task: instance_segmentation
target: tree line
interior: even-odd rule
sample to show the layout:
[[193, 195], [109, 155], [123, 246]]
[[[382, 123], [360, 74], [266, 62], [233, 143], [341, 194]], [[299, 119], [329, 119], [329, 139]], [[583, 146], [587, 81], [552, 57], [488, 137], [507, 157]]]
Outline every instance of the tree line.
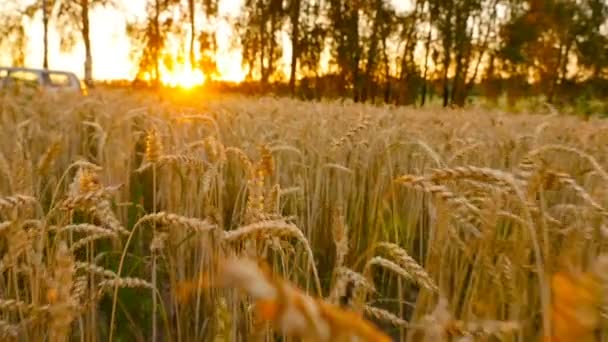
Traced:
[[[444, 106], [463, 106], [472, 95], [495, 99], [504, 94], [510, 100], [525, 95], [543, 95], [549, 103], [582, 96], [608, 97], [608, 2], [604, 0], [408, 0], [397, 6], [397, 1], [383, 0], [244, 0], [239, 16], [230, 22], [236, 37], [234, 44], [240, 49], [248, 81], [264, 88], [283, 87], [295, 95], [312, 98], [330, 95], [348, 97], [360, 102], [383, 101], [388, 103], [425, 105], [430, 96], [440, 99]], [[169, 50], [167, 42], [173, 37], [184, 37], [184, 56], [178, 57], [210, 76], [217, 75], [217, 44], [214, 25], [220, 18], [218, 0], [147, 0], [145, 19], [128, 24], [126, 29], [139, 53], [135, 57], [139, 67], [138, 78], [160, 82], [163, 64], [169, 68], [175, 62], [175, 53]], [[90, 83], [92, 66], [89, 13], [96, 6], [120, 7], [118, 0], [38, 0], [35, 4], [9, 12], [0, 22], [0, 44], [9, 42], [15, 63], [23, 62], [24, 30], [22, 16], [33, 17], [42, 10], [45, 32], [50, 22], [62, 32], [62, 45], [69, 48], [81, 40], [85, 46], [85, 78]], [[289, 36], [291, 56], [287, 73], [283, 67], [284, 35]]]

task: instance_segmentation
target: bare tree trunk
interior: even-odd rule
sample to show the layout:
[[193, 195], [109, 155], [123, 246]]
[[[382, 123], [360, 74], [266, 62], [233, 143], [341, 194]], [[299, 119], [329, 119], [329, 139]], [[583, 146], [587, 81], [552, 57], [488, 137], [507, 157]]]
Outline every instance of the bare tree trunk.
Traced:
[[274, 59], [276, 46], [275, 35], [277, 24], [276, 19], [276, 15], [273, 13], [271, 13], [270, 23], [271, 23], [270, 27], [269, 38], [269, 49], [268, 64], [268, 68], [266, 78], [267, 83], [269, 78], [274, 71], [275, 66], [274, 65]]
[[456, 23], [454, 41], [454, 47], [456, 51], [455, 61], [456, 63], [454, 75], [452, 82], [452, 87], [450, 97], [450, 104], [453, 105], [457, 104], [461, 91], [462, 78], [466, 75], [466, 66], [464, 62], [465, 58], [465, 53], [467, 42], [466, 24], [468, 17], [468, 13], [459, 7], [456, 7], [456, 12], [455, 17]]
[[354, 49], [354, 57], [352, 61], [352, 65], [351, 69], [353, 77], [354, 84], [353, 89], [354, 92], [353, 97], [354, 102], [359, 102], [361, 95], [361, 90], [360, 69], [359, 65], [361, 58], [361, 48], [359, 44], [359, 13], [357, 8], [353, 8], [353, 13], [348, 15], [353, 15], [350, 26], [351, 30], [352, 40], [351, 45]]
[[[266, 10], [267, 9], [264, 8], [260, 9], [262, 12], [260, 16], [260, 62], [261, 82], [264, 87], [268, 81], [268, 69], [265, 65], [267, 45], [266, 36], [266, 26], [267, 16]], [[268, 56], [268, 60], [272, 59]]]
[[292, 32], [291, 38], [292, 42], [292, 51], [291, 62], [290, 77], [289, 86], [291, 91], [291, 95], [295, 97], [296, 87], [296, 78], [297, 64], [299, 56], [300, 51], [299, 36], [299, 24], [300, 10], [301, 0], [292, 0], [291, 16]]
[[[160, 35], [161, 37], [159, 17], [160, 13], [160, 0], [156, 0], [155, 5], [154, 28], [154, 40], [153, 44], [154, 48], [154, 64], [155, 76], [154, 81], [156, 86], [160, 85], [160, 68], [159, 64], [160, 54]], [[153, 318], [156, 318], [155, 314]]]
[[420, 106], [424, 106], [425, 102], [426, 102], [427, 86], [428, 61], [429, 57], [430, 49], [430, 44], [432, 37], [432, 23], [429, 24], [429, 29], [427, 37], [425, 49], [424, 68], [422, 80], [423, 82], [421, 94], [421, 101]]
[[84, 79], [87, 86], [91, 87], [93, 86], [92, 67], [92, 55], [90, 37], [89, 9], [89, 0], [81, 0], [82, 18], [82, 32], [85, 49]]
[[43, 47], [44, 51], [43, 56], [43, 68], [47, 70], [49, 66], [48, 61], [48, 9], [48, 5], [47, 0], [42, 0], [43, 22]]
[[558, 84], [560, 88], [566, 80], [567, 78], [568, 68], [569, 56], [572, 46], [573, 41], [568, 41], [566, 44], [565, 50], [562, 58], [562, 62], [560, 67], [559, 78]]
[[447, 107], [449, 104], [449, 83], [448, 74], [450, 62], [450, 51], [448, 48], [444, 53], [444, 61], [443, 82], [443, 107]]
[[547, 102], [551, 104], [553, 103], [554, 99], [555, 89], [560, 78], [559, 73], [560, 69], [561, 69], [563, 49], [566, 47], [564, 45], [561, 41], [559, 46], [558, 53], [558, 58], [557, 62], [556, 67], [558, 71], [555, 75], [551, 76], [549, 88], [547, 96]]
[[[472, 89], [475, 83], [482, 60], [488, 48], [488, 44], [491, 30], [495, 26], [496, 16], [497, 15], [496, 6], [497, 1], [495, 0], [492, 4], [492, 13], [490, 16], [490, 20], [488, 24], [487, 30], [484, 36], [479, 53], [478, 57], [473, 70], [473, 74], [470, 80], [466, 83], [465, 87], [464, 96], [467, 96]], [[492, 61], [493, 64], [493, 58]]]
[[444, 36], [443, 39], [443, 47], [444, 51], [443, 62], [443, 106], [446, 107], [449, 105], [450, 98], [449, 79], [449, 69], [451, 62], [451, 56], [452, 50], [454, 43], [452, 19], [453, 17], [454, 4], [451, 0], [447, 5], [447, 11], [445, 20], [442, 24], [443, 28], [441, 31]]
[[194, 0], [188, 0], [189, 13], [190, 25], [190, 37], [189, 54], [189, 58], [190, 66], [194, 69], [195, 61], [194, 49], [195, 33], [195, 7]]
[[382, 41], [382, 51], [384, 67], [385, 82], [384, 97], [384, 101], [386, 104], [390, 103], [391, 99], [391, 91], [392, 93], [391, 84], [391, 77], [390, 73], [389, 60], [387, 51], [386, 36]]
[[[370, 92], [375, 86], [374, 72], [376, 67], [376, 61], [379, 39], [379, 33], [382, 7], [383, 5], [382, 1], [376, 0], [375, 5], [375, 13], [369, 45], [367, 60], [361, 92], [361, 102], [366, 102]], [[374, 102], [373, 95], [372, 96], [372, 102]]]

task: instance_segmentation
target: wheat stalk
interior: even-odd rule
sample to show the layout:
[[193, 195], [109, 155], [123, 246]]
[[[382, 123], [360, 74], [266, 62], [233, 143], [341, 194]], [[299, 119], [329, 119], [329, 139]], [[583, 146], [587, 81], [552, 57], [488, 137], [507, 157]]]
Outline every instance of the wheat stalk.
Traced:
[[15, 325], [3, 320], [0, 320], [0, 337], [5, 338], [16, 338], [18, 335], [20, 329], [18, 325]]
[[76, 242], [71, 245], [69, 249], [73, 252], [76, 251], [81, 248], [86, 247], [91, 243], [97, 240], [106, 238], [117, 239], [118, 235], [114, 232], [110, 231], [105, 231], [107, 232], [101, 232], [89, 235], [87, 237], [80, 239]]
[[135, 170], [136, 173], [140, 173], [148, 169], [153, 165], [159, 167], [170, 165], [175, 165], [183, 167], [199, 172], [203, 173], [207, 169], [207, 165], [204, 161], [190, 157], [182, 155], [163, 155], [156, 158], [154, 162], [148, 161], [144, 162], [139, 168]]
[[550, 151], [559, 151], [571, 153], [580, 157], [580, 158], [588, 161], [598, 174], [604, 181], [604, 182], [608, 182], [608, 172], [606, 172], [597, 160], [592, 156], [574, 147], [568, 146], [558, 145], [553, 144], [542, 146], [534, 150], [528, 152], [527, 157], [529, 158], [533, 158], [545, 152]]
[[34, 197], [25, 195], [18, 194], [16, 195], [8, 196], [4, 197], [0, 197], [0, 210], [8, 210], [18, 208], [26, 206], [33, 206], [38, 204], [38, 200]]
[[118, 278], [117, 274], [114, 272], [97, 265], [89, 263], [83, 262], [75, 262], [75, 268], [78, 270], [82, 270], [93, 274], [97, 274], [108, 278]]
[[120, 278], [106, 279], [100, 282], [99, 286], [101, 290], [105, 290], [110, 289], [115, 287], [124, 288], [141, 288], [154, 289], [154, 286], [149, 282], [145, 280], [139, 278], [125, 277]]
[[192, 218], [186, 217], [171, 213], [163, 212], [148, 214], [140, 218], [136, 225], [141, 224], [145, 222], [152, 222], [157, 223], [161, 225], [169, 227], [174, 226], [181, 226], [186, 228], [194, 232], [202, 233], [206, 233], [211, 231], [217, 228], [217, 225], [213, 224], [207, 220], [201, 220], [196, 218]]
[[87, 209], [103, 200], [111, 197], [113, 193], [114, 193], [122, 187], [122, 185], [117, 185], [103, 188], [93, 191], [80, 194], [66, 199], [60, 204], [60, 208], [67, 210], [73, 210], [79, 208]]
[[411, 328], [410, 323], [389, 312], [389, 311], [368, 305], [364, 305], [364, 312], [368, 315], [379, 320], [392, 324], [394, 326], [400, 327]]
[[358, 123], [346, 132], [346, 134], [339, 139], [333, 141], [331, 146], [335, 149], [339, 148], [347, 143], [354, 143], [354, 139], [358, 134], [366, 129], [370, 126], [371, 122], [369, 115], [364, 115], [359, 119]]
[[69, 337], [70, 326], [75, 317], [75, 310], [78, 306], [71, 292], [73, 284], [75, 268], [73, 255], [69, 252], [65, 243], [61, 242], [57, 247], [55, 258], [56, 265], [54, 271], [53, 282], [54, 286], [47, 292], [47, 298], [50, 302], [49, 313], [50, 317], [49, 328], [49, 341], [54, 342], [64, 341]]
[[58, 234], [68, 232], [79, 233], [98, 234], [113, 233], [106, 228], [92, 224], [84, 223], [81, 224], [73, 224], [64, 226], [59, 228], [51, 229], [49, 230], [54, 231]]
[[383, 242], [378, 244], [377, 248], [386, 253], [386, 255], [391, 257], [396, 263], [410, 274], [413, 281], [430, 291], [435, 293], [439, 293], [439, 288], [423, 267], [418, 264], [404, 249], [395, 244], [386, 242]]

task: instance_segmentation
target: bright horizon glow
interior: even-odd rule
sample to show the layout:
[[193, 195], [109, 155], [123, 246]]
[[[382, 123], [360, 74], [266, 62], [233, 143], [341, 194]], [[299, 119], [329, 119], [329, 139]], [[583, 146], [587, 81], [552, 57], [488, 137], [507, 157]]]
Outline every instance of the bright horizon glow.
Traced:
[[205, 78], [201, 70], [197, 69], [193, 69], [189, 63], [178, 65], [174, 70], [170, 71], [161, 72], [161, 83], [166, 86], [173, 87], [177, 87], [182, 88], [187, 90], [204, 84]]

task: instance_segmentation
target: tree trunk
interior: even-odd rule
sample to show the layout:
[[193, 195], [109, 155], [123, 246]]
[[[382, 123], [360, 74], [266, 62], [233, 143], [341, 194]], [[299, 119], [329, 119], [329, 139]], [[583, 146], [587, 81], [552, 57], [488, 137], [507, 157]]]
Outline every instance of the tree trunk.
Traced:
[[559, 46], [558, 53], [558, 59], [556, 65], [557, 73], [556, 71], [552, 77], [551, 75], [549, 88], [547, 96], [547, 102], [551, 104], [553, 103], [554, 99], [555, 89], [560, 78], [559, 73], [562, 63], [562, 56], [563, 52], [562, 52], [565, 47], [563, 43], [561, 41]]
[[155, 86], [160, 86], [160, 69], [159, 62], [160, 56], [160, 39], [161, 35], [160, 30], [160, 24], [159, 20], [160, 12], [160, 0], [155, 0], [155, 13], [153, 25], [154, 25], [154, 40], [153, 44], [154, 48], [154, 54], [153, 58], [154, 68], [155, 73], [154, 80]]
[[195, 61], [194, 49], [195, 33], [195, 7], [194, 0], [188, 0], [189, 15], [190, 25], [190, 36], [189, 53], [189, 57], [190, 67], [194, 69]]
[[450, 105], [456, 105], [460, 98], [462, 78], [466, 76], [466, 66], [464, 62], [465, 58], [465, 51], [467, 43], [466, 24], [468, 17], [468, 13], [464, 10], [458, 7], [457, 6], [456, 17], [454, 48], [456, 51], [455, 61], [456, 63], [454, 76], [452, 81], [452, 85], [450, 97]]
[[426, 102], [427, 86], [428, 61], [429, 57], [430, 49], [430, 44], [432, 37], [432, 22], [430, 22], [429, 25], [429, 29], [426, 42], [424, 62], [424, 68], [422, 80], [423, 84], [422, 83], [421, 100], [420, 106], [424, 106], [425, 102]]
[[276, 14], [271, 13], [270, 23], [269, 42], [268, 66], [266, 78], [266, 83], [274, 72], [275, 67], [274, 64], [275, 60], [274, 59], [275, 53], [277, 46], [275, 38], [275, 34], [277, 31], [277, 23]]
[[[259, 46], [260, 52], [260, 63], [261, 81], [262, 85], [266, 85], [268, 81], [268, 69], [265, 65], [267, 45], [266, 32], [266, 24], [267, 20], [266, 15], [266, 9], [262, 8], [260, 18], [260, 48]], [[270, 57], [267, 58], [270, 60]]]
[[445, 53], [444, 58], [444, 62], [443, 83], [443, 107], [447, 107], [449, 104], [449, 84], [448, 73], [450, 62], [450, 52], [448, 49]]
[[374, 86], [375, 81], [374, 78], [374, 73], [376, 65], [376, 56], [378, 48], [379, 39], [378, 35], [379, 33], [382, 7], [382, 1], [376, 0], [375, 9], [375, 15], [373, 23], [371, 37], [370, 37], [367, 61], [365, 69], [364, 82], [362, 91], [361, 96], [361, 102], [366, 102], [370, 92]]
[[90, 38], [89, 7], [89, 0], [81, 0], [82, 20], [82, 34], [85, 47], [85, 54], [84, 75], [84, 79], [87, 86], [91, 87], [93, 86], [92, 67], [92, 55]]
[[562, 62], [560, 67], [559, 78], [558, 83], [557, 83], [560, 88], [566, 80], [567, 78], [568, 68], [569, 56], [572, 46], [573, 41], [568, 41], [566, 44], [565, 50], [562, 58]]
[[291, 38], [292, 42], [292, 49], [291, 62], [290, 75], [289, 86], [291, 91], [291, 95], [295, 97], [296, 89], [296, 78], [297, 64], [299, 56], [300, 51], [299, 36], [299, 24], [300, 10], [301, 0], [292, 0], [291, 16], [292, 32]]
[[[492, 12], [491, 18], [485, 35], [483, 39], [483, 43], [481, 45], [480, 50], [477, 57], [471, 78], [468, 82], [465, 82], [464, 96], [466, 97], [473, 87], [475, 83], [483, 57], [488, 49], [488, 44], [490, 32], [495, 23], [496, 15], [496, 10], [494, 9]], [[492, 56], [491, 61], [492, 61], [490, 65], [493, 65], [494, 60]], [[494, 6], [496, 2], [495, 0]]]
[[448, 10], [446, 18], [443, 24], [443, 47], [444, 51], [443, 62], [443, 106], [446, 107], [449, 105], [450, 98], [449, 79], [449, 69], [451, 62], [451, 55], [453, 43], [452, 32], [452, 20], [453, 8], [454, 4], [451, 3], [446, 6], [448, 6]]
[[44, 52], [43, 53], [43, 68], [47, 70], [49, 66], [48, 61], [48, 9], [48, 5], [47, 0], [42, 0], [43, 22], [43, 48]]
[[425, 5], [423, 1], [416, 0], [413, 14], [414, 20], [409, 26], [405, 35], [405, 41], [401, 63], [401, 69], [399, 75], [400, 93], [398, 97], [400, 98], [399, 104], [415, 104], [418, 90], [410, 88], [411, 84], [410, 81], [412, 77], [412, 74], [417, 73], [415, 65], [413, 61], [413, 51], [418, 41], [417, 33], [417, 23], [419, 19], [420, 7]]
[[384, 67], [385, 82], [384, 97], [384, 101], [386, 104], [390, 103], [391, 99], [391, 77], [390, 73], [389, 60], [387, 50], [386, 38], [383, 38], [382, 43], [382, 51]]
[[359, 102], [361, 93], [361, 89], [360, 70], [359, 65], [361, 57], [361, 49], [359, 45], [359, 35], [358, 31], [359, 13], [357, 8], [354, 8], [352, 13], [353, 17], [351, 20], [351, 38], [352, 36], [351, 46], [353, 49], [354, 57], [352, 61], [352, 65], [351, 69], [353, 78], [354, 85], [353, 88], [354, 92], [353, 97], [354, 102]]

